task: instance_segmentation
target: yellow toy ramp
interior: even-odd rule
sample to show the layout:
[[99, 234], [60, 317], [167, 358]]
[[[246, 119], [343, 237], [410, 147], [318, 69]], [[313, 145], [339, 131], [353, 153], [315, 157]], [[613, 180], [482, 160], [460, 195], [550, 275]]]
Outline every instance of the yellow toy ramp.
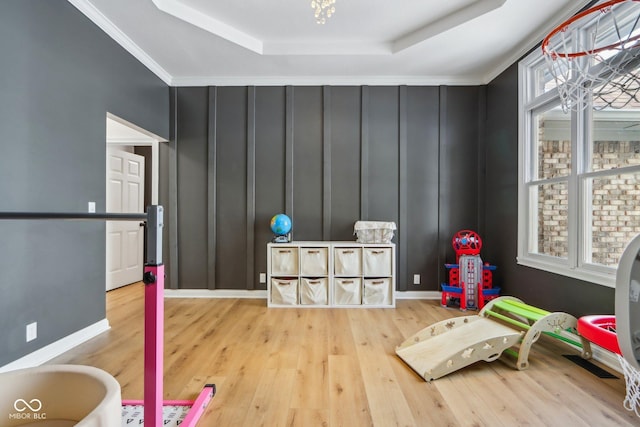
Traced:
[[504, 350], [517, 344], [520, 340], [523, 333], [502, 324], [477, 315], [452, 318], [436, 323], [420, 331], [409, 338], [396, 348], [396, 354], [425, 380], [430, 381], [446, 375], [480, 360], [490, 362], [498, 358]]

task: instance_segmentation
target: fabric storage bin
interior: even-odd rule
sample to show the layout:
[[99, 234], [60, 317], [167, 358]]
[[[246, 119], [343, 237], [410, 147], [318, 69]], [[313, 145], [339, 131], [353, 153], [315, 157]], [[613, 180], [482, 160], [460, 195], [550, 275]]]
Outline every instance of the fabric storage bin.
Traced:
[[390, 248], [364, 248], [363, 259], [364, 257], [364, 276], [374, 276], [378, 277], [383, 276], [392, 276], [392, 260], [391, 254], [392, 252]]
[[279, 247], [274, 249], [271, 254], [271, 274], [275, 276], [293, 276], [298, 275], [298, 247], [284, 247]]
[[365, 279], [364, 282], [362, 302], [365, 305], [387, 305], [391, 303], [390, 280], [389, 278], [377, 278], [375, 279]]
[[323, 276], [328, 275], [328, 248], [324, 247], [319, 247], [315, 248], [309, 247], [304, 247], [300, 249], [300, 274], [304, 276]]
[[298, 300], [298, 279], [271, 279], [271, 300], [272, 304], [281, 305], [296, 305]]
[[334, 304], [339, 305], [361, 305], [361, 278], [334, 278]]
[[349, 247], [340, 247], [334, 249], [334, 274], [338, 276], [357, 276], [362, 274], [362, 252], [361, 248]]
[[354, 226], [354, 233], [357, 237], [357, 242], [362, 243], [390, 243], [394, 235], [394, 230], [396, 230], [396, 226], [395, 222], [369, 221], [357, 221]]
[[327, 278], [302, 278], [300, 281], [300, 303], [304, 305], [327, 305], [328, 301]]

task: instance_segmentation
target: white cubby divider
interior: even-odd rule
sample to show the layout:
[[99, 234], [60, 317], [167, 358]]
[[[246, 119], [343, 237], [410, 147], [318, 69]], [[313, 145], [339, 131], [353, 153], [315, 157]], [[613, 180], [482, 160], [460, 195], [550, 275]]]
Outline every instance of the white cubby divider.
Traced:
[[268, 243], [267, 248], [267, 303], [269, 307], [361, 307], [365, 308], [384, 307], [395, 307], [396, 267], [394, 243], [375, 244], [341, 241], [294, 241], [287, 243]]

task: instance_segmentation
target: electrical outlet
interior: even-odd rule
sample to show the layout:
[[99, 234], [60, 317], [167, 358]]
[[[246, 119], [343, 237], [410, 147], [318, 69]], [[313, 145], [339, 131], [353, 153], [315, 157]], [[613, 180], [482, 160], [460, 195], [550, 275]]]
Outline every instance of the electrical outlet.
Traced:
[[415, 285], [419, 285], [420, 283], [420, 274], [414, 274], [413, 279], [413, 284]]
[[259, 278], [259, 283], [266, 283], [266, 273], [260, 273]]
[[88, 212], [91, 213], [95, 213], [96, 211], [96, 203], [94, 202], [88, 202]]
[[37, 337], [37, 322], [29, 323], [26, 327], [26, 342], [34, 341]]

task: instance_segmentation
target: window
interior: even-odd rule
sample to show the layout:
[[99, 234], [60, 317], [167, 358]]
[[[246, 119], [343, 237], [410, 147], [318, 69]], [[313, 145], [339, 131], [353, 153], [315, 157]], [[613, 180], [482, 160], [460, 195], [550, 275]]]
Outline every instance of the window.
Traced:
[[[518, 263], [614, 288], [617, 264], [627, 243], [640, 231], [640, 101], [634, 100], [621, 108], [587, 109], [583, 111], [563, 111], [555, 82], [549, 72], [541, 51], [537, 49], [520, 63], [519, 203]], [[629, 72], [640, 73], [640, 67], [636, 62], [635, 69], [630, 67]]]

